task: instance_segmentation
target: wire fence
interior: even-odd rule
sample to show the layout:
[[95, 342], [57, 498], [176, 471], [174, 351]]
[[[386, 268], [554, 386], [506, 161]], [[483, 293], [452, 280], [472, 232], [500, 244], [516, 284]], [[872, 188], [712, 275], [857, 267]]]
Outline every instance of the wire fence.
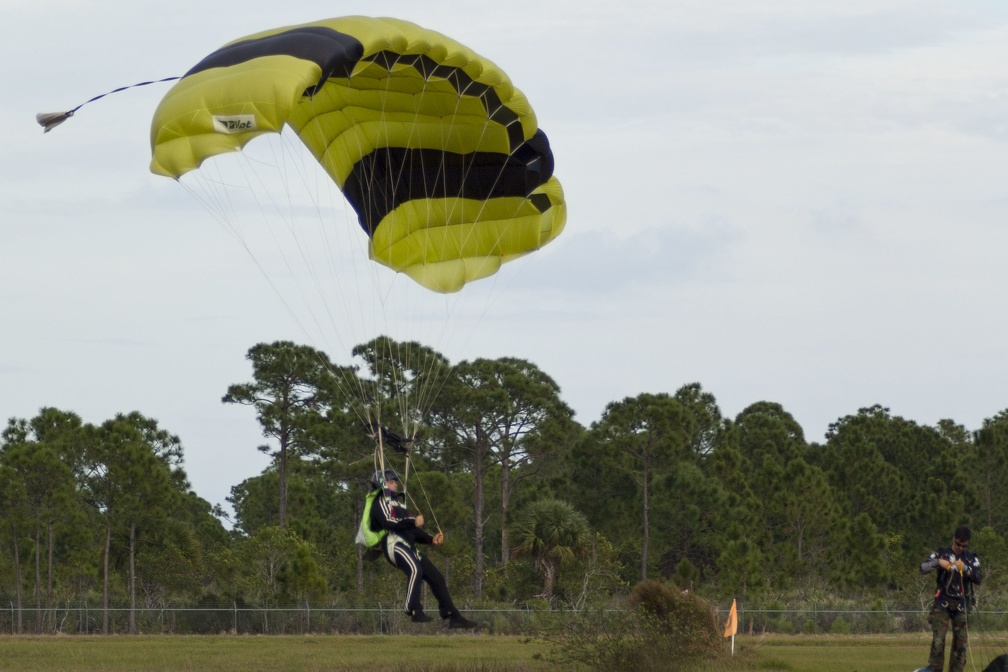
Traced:
[[[21, 634], [77, 634], [84, 635], [137, 633], [152, 634], [241, 634], [245, 635], [360, 634], [395, 634], [415, 631], [406, 615], [398, 608], [335, 608], [295, 607], [290, 608], [200, 607], [137, 608], [132, 610], [122, 607], [108, 608], [85, 606], [53, 608], [20, 607], [10, 604], [9, 608], [0, 612], [0, 633]], [[925, 613], [920, 609], [823, 609], [813, 607], [800, 609], [738, 609], [740, 634], [782, 633], [888, 634], [929, 631]], [[464, 611], [469, 617], [480, 620], [488, 631], [502, 634], [531, 635], [560, 631], [584, 613], [571, 610], [512, 609], [495, 608]], [[973, 626], [989, 631], [1008, 631], [1008, 611], [976, 610], [971, 615]], [[728, 610], [719, 611], [723, 623]]]
[[[105, 609], [86, 606], [59, 608], [16, 607], [11, 605], [0, 616], [0, 633], [21, 634], [73, 634], [88, 635], [137, 633], [148, 634], [230, 634], [253, 635], [354, 634], [397, 634], [416, 631], [409, 618], [400, 608], [253, 608], [233, 606], [228, 608], [198, 608], [178, 607], [129, 609], [120, 607]], [[479, 609], [462, 611], [469, 617], [479, 619], [489, 632], [522, 635], [534, 635], [563, 628], [568, 619], [577, 617], [577, 612], [524, 609]]]
[[[927, 611], [917, 608], [875, 609], [824, 609], [813, 607], [802, 609], [738, 609], [739, 633], [754, 634], [770, 633], [779, 634], [815, 634], [822, 633], [845, 634], [894, 634], [916, 632], [930, 632], [931, 628], [927, 620]], [[1003, 631], [1008, 628], [1008, 611], [996, 610], [971, 610], [969, 614], [971, 627], [988, 631]], [[721, 610], [722, 621], [727, 615], [727, 610]]]

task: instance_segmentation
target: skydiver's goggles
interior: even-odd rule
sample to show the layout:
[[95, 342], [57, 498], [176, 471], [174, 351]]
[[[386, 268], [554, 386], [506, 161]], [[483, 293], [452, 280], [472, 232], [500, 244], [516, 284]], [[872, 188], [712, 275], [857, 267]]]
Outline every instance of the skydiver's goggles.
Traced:
[[399, 477], [395, 470], [389, 468], [383, 472], [379, 470], [374, 472], [371, 479], [371, 484], [372, 488], [384, 487], [391, 481], [399, 482]]

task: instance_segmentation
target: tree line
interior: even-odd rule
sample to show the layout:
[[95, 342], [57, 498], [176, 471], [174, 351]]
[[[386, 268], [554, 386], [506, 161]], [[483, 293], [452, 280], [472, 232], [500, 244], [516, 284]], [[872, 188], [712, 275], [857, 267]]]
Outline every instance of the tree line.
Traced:
[[[636, 583], [655, 577], [715, 598], [797, 594], [900, 596], [910, 603], [921, 589], [916, 565], [961, 523], [975, 527], [974, 544], [987, 568], [987, 590], [1003, 594], [1008, 553], [1008, 409], [970, 430], [950, 419], [929, 427], [893, 415], [881, 405], [867, 406], [832, 423], [822, 442], [809, 442], [795, 419], [777, 402], [757, 401], [732, 418], [723, 417], [714, 395], [695, 382], [666, 393], [646, 393], [612, 402], [590, 426], [579, 425], [556, 383], [532, 362], [513, 358], [477, 359], [453, 364], [428, 346], [380, 338], [353, 348], [351, 365], [339, 366], [318, 349], [289, 342], [261, 343], [248, 350], [252, 379], [223, 390], [222, 403], [253, 406], [272, 462], [263, 473], [232, 486], [233, 520], [192, 491], [185, 475], [182, 440], [137, 411], [94, 425], [69, 410], [43, 407], [34, 418], [10, 418], [0, 440], [0, 600], [11, 605], [16, 631], [52, 631], [58, 606], [100, 605], [102, 630], [136, 632], [138, 608], [222, 605], [364, 605], [376, 600], [397, 604], [402, 579], [382, 561], [373, 562], [353, 543], [374, 463], [374, 428], [360, 412], [360, 399], [381, 410], [381, 419], [415, 433], [406, 483], [415, 507], [447, 534], [443, 550], [433, 551], [460, 603], [580, 608], [623, 599]], [[126, 608], [125, 625], [110, 625], [110, 607]], [[391, 466], [405, 469], [404, 456], [387, 450]], [[407, 408], [401, 399], [423, 399]]]

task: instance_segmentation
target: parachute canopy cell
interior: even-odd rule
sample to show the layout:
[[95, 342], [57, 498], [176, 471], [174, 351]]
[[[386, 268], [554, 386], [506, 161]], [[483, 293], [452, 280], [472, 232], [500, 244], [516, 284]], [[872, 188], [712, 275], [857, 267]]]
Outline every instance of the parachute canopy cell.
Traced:
[[151, 130], [152, 172], [175, 178], [196, 169], [209, 157], [238, 150], [259, 134], [281, 132], [285, 124], [294, 131], [341, 190], [369, 238], [370, 257], [436, 291], [455, 292], [467, 282], [495, 273], [502, 263], [541, 248], [562, 232], [567, 214], [561, 186], [553, 175], [554, 161], [548, 140], [526, 98], [497, 66], [452, 39], [405, 21], [385, 18], [347, 17], [265, 31], [232, 42], [205, 57], [172, 87], [155, 111]]

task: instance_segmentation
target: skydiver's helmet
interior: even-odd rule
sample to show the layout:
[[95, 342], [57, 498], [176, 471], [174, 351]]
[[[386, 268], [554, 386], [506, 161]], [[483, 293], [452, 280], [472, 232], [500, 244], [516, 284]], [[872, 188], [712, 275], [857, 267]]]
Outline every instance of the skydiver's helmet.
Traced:
[[372, 489], [384, 488], [387, 482], [394, 480], [399, 481], [398, 473], [393, 469], [389, 468], [382, 472], [379, 470], [375, 471], [372, 476], [370, 484]]

